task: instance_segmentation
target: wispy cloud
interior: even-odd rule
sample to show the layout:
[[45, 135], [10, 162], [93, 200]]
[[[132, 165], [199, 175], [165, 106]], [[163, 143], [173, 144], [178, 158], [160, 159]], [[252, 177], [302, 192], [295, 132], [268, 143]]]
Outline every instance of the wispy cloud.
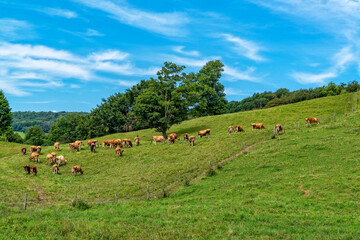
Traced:
[[221, 59], [221, 57], [219, 56], [206, 57], [202, 58], [198, 58], [182, 57], [174, 55], [165, 55], [164, 58], [177, 64], [186, 65], [184, 66], [191, 67], [202, 67], [209, 61], [215, 60], [217, 59]]
[[88, 37], [95, 36], [103, 36], [105, 35], [96, 30], [92, 29], [86, 29], [88, 30], [84, 33], [82, 33], [86, 36], [90, 36]]
[[188, 16], [184, 13], [175, 12], [171, 13], [156, 13], [148, 11], [141, 10], [136, 8], [129, 5], [124, 1], [114, 3], [116, 2], [109, 0], [72, 0], [82, 4], [89, 7], [98, 9], [107, 13], [113, 18], [124, 24], [139, 28], [156, 33], [167, 36], [182, 36], [186, 35], [186, 30], [182, 27], [189, 22]]
[[45, 8], [43, 9], [36, 9], [39, 11], [52, 16], [57, 16], [66, 18], [70, 19], [72, 18], [76, 18], [78, 17], [77, 13], [66, 9], [52, 8]]
[[317, 74], [306, 73], [302, 72], [295, 72], [297, 73], [293, 73], [292, 76], [296, 81], [302, 84], [315, 84], [320, 85], [325, 84], [326, 80], [334, 78], [338, 76], [337, 73], [331, 72], [325, 72]]
[[250, 68], [244, 71], [241, 71], [235, 68], [225, 65], [224, 67], [224, 71], [223, 73], [228, 76], [227, 77], [226, 80], [234, 82], [235, 81], [242, 80], [254, 82], [259, 82], [259, 80], [258, 78], [253, 76], [253, 74], [255, 70], [255, 68]]
[[0, 39], [10, 41], [25, 39], [30, 39], [34, 37], [35, 37], [35, 33], [33, 31], [33, 25], [25, 21], [23, 21], [12, 19], [0, 19]]
[[96, 61], [105, 61], [112, 60], [121, 61], [127, 58], [130, 55], [127, 53], [116, 50], [110, 50], [110, 49], [104, 52], [99, 52], [93, 53], [88, 57]]
[[236, 37], [230, 34], [220, 34], [220, 37], [224, 38], [227, 41], [232, 43], [233, 44], [232, 48], [235, 50], [238, 55], [243, 56], [252, 60], [257, 61], [265, 61], [265, 60], [259, 53], [262, 49], [259, 45], [254, 42], [238, 37]]
[[178, 53], [188, 56], [192, 56], [196, 57], [201, 55], [200, 54], [199, 52], [194, 50], [195, 51], [186, 51], [182, 50], [186, 47], [182, 46], [177, 46], [173, 48], [173, 52], [174, 51]]
[[225, 94], [231, 96], [247, 96], [250, 94], [245, 93], [241, 90], [233, 88], [226, 87], [225, 90]]

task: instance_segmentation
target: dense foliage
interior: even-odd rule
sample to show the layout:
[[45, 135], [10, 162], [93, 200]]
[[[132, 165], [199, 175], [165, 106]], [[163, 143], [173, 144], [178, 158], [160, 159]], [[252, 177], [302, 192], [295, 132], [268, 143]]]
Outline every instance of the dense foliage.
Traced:
[[[20, 111], [15, 111], [17, 112], [13, 112], [13, 121], [11, 125], [13, 127], [14, 131], [17, 131], [26, 133], [31, 126], [39, 125], [46, 134], [50, 131], [50, 126], [55, 123], [57, 119], [63, 116], [64, 117], [72, 113], [70, 112], [54, 112], [48, 111], [50, 112], [42, 112], [24, 111], [26, 112]], [[80, 112], [76, 114], [84, 115], [89, 114], [84, 112]]]
[[360, 85], [357, 81], [353, 81], [346, 84], [342, 83], [337, 85], [333, 82], [331, 82], [326, 86], [319, 87], [314, 89], [302, 89], [291, 92], [287, 89], [283, 88], [278, 89], [276, 92], [266, 91], [262, 93], [254, 93], [253, 96], [246, 98], [241, 101], [232, 101], [227, 104], [227, 109], [228, 113], [251, 110], [256, 109], [268, 108], [281, 105], [293, 103], [328, 96], [332, 96], [347, 92], [355, 92], [359, 89]]
[[41, 127], [38, 125], [30, 127], [28, 131], [25, 136], [25, 141], [27, 144], [34, 145], [38, 146], [43, 144], [45, 140], [45, 134]]
[[11, 109], [7, 100], [3, 92], [0, 89], [0, 135], [4, 134], [9, 128], [11, 126], [12, 116]]

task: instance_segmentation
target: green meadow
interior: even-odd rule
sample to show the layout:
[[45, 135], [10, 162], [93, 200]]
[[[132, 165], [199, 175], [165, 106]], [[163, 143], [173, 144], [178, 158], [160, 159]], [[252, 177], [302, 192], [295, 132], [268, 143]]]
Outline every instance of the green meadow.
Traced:
[[[60, 168], [60, 174], [54, 176], [45, 155], [53, 151], [53, 147], [43, 147], [39, 163], [31, 162], [38, 167], [38, 175], [31, 177], [24, 172], [23, 166], [29, 163], [29, 153], [24, 157], [19, 150], [23, 145], [0, 142], [0, 196], [0, 238], [11, 239], [198, 239], [357, 239], [360, 235], [359, 185], [360, 181], [359, 154], [360, 117], [357, 111], [351, 111], [355, 101], [355, 94], [345, 94], [266, 109], [193, 119], [172, 127], [167, 133], [177, 132], [181, 139], [173, 144], [165, 143], [152, 144], [151, 137], [160, 134], [151, 129], [100, 137], [98, 140], [140, 137], [140, 145], [125, 149], [123, 156], [116, 158], [114, 149], [97, 148], [94, 154], [84, 146], [80, 152], [70, 152], [67, 144], [62, 144], [56, 155], [64, 155], [68, 163]], [[228, 135], [227, 130], [228, 126], [241, 124], [247, 132]], [[196, 137], [195, 146], [191, 147], [182, 141], [182, 136], [185, 132]], [[276, 123], [282, 124], [287, 133], [274, 137], [273, 129]], [[305, 127], [306, 117], [318, 117], [322, 124]], [[80, 165], [84, 171], [83, 175], [71, 176], [72, 165]], [[262, 122], [268, 129], [251, 131], [251, 122]], [[200, 138], [196, 135], [198, 131], [211, 128], [211, 138]], [[29, 194], [27, 210], [23, 209], [25, 194]], [[76, 193], [78, 205], [70, 206]], [[148, 185], [150, 190], [150, 200], [146, 200]], [[115, 192], [118, 199], [115, 203]], [[212, 167], [209, 171], [209, 161]]]

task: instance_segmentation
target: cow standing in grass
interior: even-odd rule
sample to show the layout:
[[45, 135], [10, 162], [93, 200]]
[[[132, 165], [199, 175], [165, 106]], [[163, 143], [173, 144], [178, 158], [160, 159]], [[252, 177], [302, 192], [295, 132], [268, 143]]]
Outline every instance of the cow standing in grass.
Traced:
[[306, 121], [306, 125], [309, 126], [313, 123], [315, 123], [319, 124], [321, 122], [317, 119], [319, 118], [306, 118], [305, 121]]
[[75, 176], [76, 176], [76, 175], [79, 171], [82, 175], [84, 171], [83, 171], [79, 165], [76, 165], [72, 167], [72, 175]]
[[39, 155], [41, 153], [42, 147], [41, 146], [37, 146], [37, 149], [36, 151]]
[[284, 134], [285, 133], [285, 129], [283, 128], [281, 124], [276, 124], [275, 129], [276, 134], [280, 134], [278, 133], [281, 132]]
[[229, 126], [228, 129], [229, 136], [231, 136], [234, 130], [233, 126]]
[[66, 164], [67, 162], [67, 160], [63, 157], [65, 156], [61, 155], [57, 157], [56, 158], [56, 163], [60, 166], [62, 164]]
[[54, 150], [60, 150], [60, 142], [55, 142], [54, 145]]
[[189, 140], [189, 136], [188, 133], [184, 133], [184, 142], [185, 142]]
[[52, 167], [53, 174], [58, 174], [59, 168], [58, 164], [54, 164]]
[[79, 145], [76, 143], [69, 143], [69, 148], [71, 153], [73, 149], [77, 149], [75, 150], [80, 151], [80, 145]]
[[55, 156], [51, 154], [47, 154], [46, 159], [49, 165], [51, 165], [55, 160]]
[[189, 139], [189, 144], [190, 146], [194, 146], [195, 138], [195, 136], [190, 136]]
[[31, 146], [30, 149], [30, 153], [35, 152], [37, 152], [37, 147], [35, 146]]
[[122, 151], [120, 147], [117, 147], [115, 150], [117, 158], [118, 157], [120, 157], [124, 151], [123, 149]]
[[33, 176], [34, 173], [36, 177], [37, 173], [37, 167], [34, 165], [30, 167], [31, 176]]
[[28, 164], [27, 163], [24, 167], [25, 172], [28, 174], [30, 174], [30, 165]]
[[252, 131], [255, 129], [261, 129], [259, 130], [263, 129], [266, 129], [264, 125], [262, 124], [264, 123], [251, 123]]
[[86, 145], [87, 149], [88, 148], [90, 147], [92, 143], [95, 143], [96, 146], [98, 142], [97, 140], [88, 140], [87, 144]]
[[33, 161], [39, 162], [39, 154], [36, 152], [32, 152], [31, 157], [30, 155], [29, 160], [30, 162], [33, 158], [35, 160]]
[[236, 125], [235, 130], [237, 132], [245, 132], [242, 126], [240, 125]]
[[90, 146], [90, 149], [92, 153], [95, 153], [96, 145], [95, 141], [94, 143], [93, 141]]
[[168, 141], [172, 143], [175, 143], [175, 140], [180, 140], [180, 139], [177, 135], [176, 133], [171, 133], [173, 134], [169, 134], [168, 137]]
[[128, 148], [133, 146], [132, 143], [131, 139], [124, 139], [123, 138], [122, 143], [123, 146]]
[[162, 136], [153, 136], [152, 140], [153, 138], [153, 144], [155, 144], [155, 146], [157, 142], [162, 142], [166, 143], [166, 139]]
[[202, 130], [198, 132], [198, 135], [201, 139], [203, 136], [207, 136], [209, 139], [210, 135], [210, 131], [212, 130], [209, 129], [205, 129], [207, 130]]
[[134, 140], [135, 145], [138, 146], [139, 146], [140, 142], [140, 141], [139, 137], [135, 137]]
[[22, 154], [25, 155], [26, 155], [26, 149], [27, 148], [23, 147], [21, 149]]

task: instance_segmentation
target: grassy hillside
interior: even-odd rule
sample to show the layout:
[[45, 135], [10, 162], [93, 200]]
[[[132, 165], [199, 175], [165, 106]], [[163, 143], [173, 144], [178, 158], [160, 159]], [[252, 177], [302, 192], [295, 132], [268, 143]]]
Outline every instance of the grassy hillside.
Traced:
[[[193, 148], [181, 142], [152, 145], [149, 140], [155, 133], [150, 130], [108, 136], [102, 139], [133, 137], [137, 135], [142, 139], [141, 146], [126, 150], [122, 157], [117, 159], [113, 150], [98, 149], [95, 155], [86, 150], [72, 154], [63, 146], [59, 154], [64, 154], [69, 161], [68, 165], [60, 168], [61, 175], [54, 176], [45, 162], [45, 155], [52, 149], [44, 148], [37, 178], [25, 175], [22, 166], [29, 161], [21, 155], [17, 144], [0, 143], [0, 177], [2, 197], [0, 208], [4, 217], [0, 223], [0, 233], [15, 238], [22, 234], [40, 238], [57, 235], [67, 238], [113, 239], [120, 238], [249, 238], [329, 238], [333, 239], [356, 238], [360, 227], [357, 200], [359, 196], [358, 138], [360, 119], [356, 112], [342, 117], [346, 104], [349, 112], [354, 95], [339, 95], [270, 109], [194, 119], [173, 127], [170, 132], [195, 134], [199, 129], [212, 128], [211, 139], [196, 139], [196, 144]], [[118, 204], [96, 205], [85, 211], [66, 206], [77, 192], [79, 198], [96, 200], [110, 198], [106, 201], [113, 201], [115, 191], [120, 199]], [[247, 146], [257, 143], [248, 152], [224, 161], [213, 176], [202, 175], [208, 168], [209, 160], [214, 164], [242, 152], [244, 140]], [[282, 123], [288, 133], [271, 140], [272, 128], [277, 123]], [[313, 116], [322, 118], [322, 125], [304, 128], [304, 118]], [[241, 123], [247, 132], [228, 136], [227, 126]], [[84, 175], [75, 177], [70, 175], [71, 165], [80, 164], [85, 171]], [[268, 130], [251, 132], [250, 122], [263, 122]], [[29, 194], [29, 210], [25, 214], [20, 209], [25, 193]], [[150, 185], [152, 201], [144, 201], [147, 183]], [[164, 196], [162, 189], [171, 193], [169, 197], [155, 200]], [[51, 210], [45, 207], [63, 205]], [[333, 119], [334, 111], [338, 114], [335, 123]], [[296, 130], [299, 119], [302, 127]], [[27, 229], [26, 234], [22, 230]]]

